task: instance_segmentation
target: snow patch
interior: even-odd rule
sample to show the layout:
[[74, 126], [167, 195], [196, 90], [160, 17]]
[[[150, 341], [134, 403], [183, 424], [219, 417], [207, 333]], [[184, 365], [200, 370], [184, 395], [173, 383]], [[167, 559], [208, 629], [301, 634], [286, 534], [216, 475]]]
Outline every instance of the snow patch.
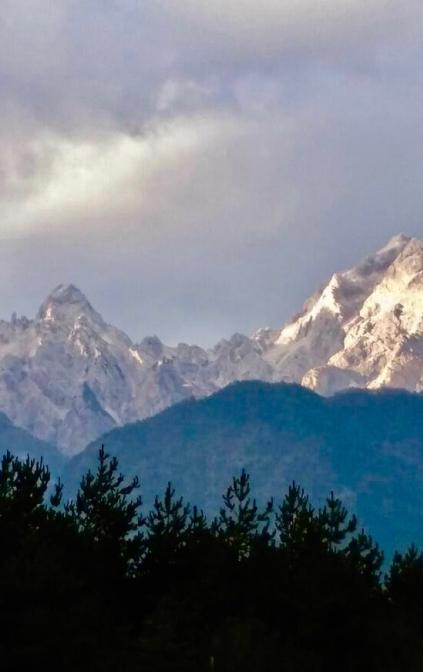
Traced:
[[53, 322], [55, 318], [54, 317], [52, 304], [47, 307], [46, 313], [45, 311], [44, 321], [49, 322]]
[[133, 348], [129, 348], [129, 352], [134, 359], [141, 365], [144, 365], [144, 362], [142, 358], [137, 350]]

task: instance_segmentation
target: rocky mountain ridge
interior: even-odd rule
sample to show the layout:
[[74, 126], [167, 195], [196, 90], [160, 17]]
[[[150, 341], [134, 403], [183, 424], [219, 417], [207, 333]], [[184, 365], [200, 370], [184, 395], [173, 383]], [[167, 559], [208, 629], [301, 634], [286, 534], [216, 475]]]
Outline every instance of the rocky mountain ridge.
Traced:
[[68, 455], [81, 451], [88, 442], [115, 427], [146, 418], [183, 399], [204, 397], [235, 381], [257, 379], [269, 382], [298, 382], [324, 395], [349, 387], [400, 387], [417, 392], [423, 386], [423, 242], [400, 234], [378, 252], [350, 270], [334, 274], [328, 283], [311, 298], [297, 316], [281, 329], [260, 329], [250, 338], [241, 334], [222, 340], [211, 350], [182, 343], [174, 347], [165, 346], [155, 335], [135, 344], [120, 330], [106, 323], [75, 285], [60, 285], [47, 297], [34, 320], [13, 316], [10, 322], [0, 321], [0, 412], [39, 438], [55, 444]]

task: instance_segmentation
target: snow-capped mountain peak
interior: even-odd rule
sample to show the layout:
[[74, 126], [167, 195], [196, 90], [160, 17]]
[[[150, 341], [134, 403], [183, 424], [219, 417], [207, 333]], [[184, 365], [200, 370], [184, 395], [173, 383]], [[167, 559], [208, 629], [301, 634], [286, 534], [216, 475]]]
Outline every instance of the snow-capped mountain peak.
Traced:
[[137, 344], [117, 328], [107, 324], [75, 285], [60, 285], [47, 297], [34, 320], [13, 316], [11, 322], [0, 321], [0, 412], [38, 437], [55, 443], [66, 453], [78, 452], [91, 440], [115, 426], [147, 417], [184, 398], [205, 396], [234, 381], [252, 379], [299, 382], [325, 395], [352, 386], [368, 387], [395, 386], [415, 390], [423, 389], [423, 242], [401, 234], [391, 239], [383, 248], [351, 269], [334, 273], [326, 284], [306, 302], [301, 312], [283, 327], [259, 329], [251, 338], [237, 333], [208, 350], [183, 343], [173, 347], [163, 344], [157, 336], [146, 337]]
[[342, 325], [342, 346], [333, 353], [325, 364], [314, 367], [304, 375], [302, 382], [320, 392], [329, 393], [350, 385], [356, 385], [376, 388], [385, 385], [410, 389], [421, 389], [423, 370], [419, 352], [423, 345], [423, 241], [401, 235], [393, 238], [383, 249], [343, 275], [351, 279], [355, 288], [361, 288], [362, 294], [350, 316]]
[[341, 322], [351, 319], [367, 298], [381, 279], [384, 273], [409, 245], [412, 239], [403, 234], [399, 234], [391, 239], [384, 247], [375, 254], [367, 258], [357, 266], [343, 272], [337, 272], [331, 278], [328, 284], [306, 303], [302, 313], [294, 318], [292, 322], [282, 329], [279, 336], [276, 340], [276, 345], [285, 345], [299, 337], [304, 331], [305, 326], [316, 320], [324, 313], [335, 317]]

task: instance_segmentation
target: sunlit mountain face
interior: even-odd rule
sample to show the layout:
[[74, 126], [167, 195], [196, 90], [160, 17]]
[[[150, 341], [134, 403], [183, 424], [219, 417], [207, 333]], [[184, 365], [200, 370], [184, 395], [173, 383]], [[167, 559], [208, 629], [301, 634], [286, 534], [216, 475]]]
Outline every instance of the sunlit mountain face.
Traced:
[[386, 246], [354, 268], [334, 274], [326, 285], [312, 296], [298, 315], [282, 328], [259, 329], [250, 337], [239, 334], [220, 341], [211, 350], [183, 343], [173, 347], [167, 346], [155, 335], [135, 343], [122, 331], [106, 322], [77, 287], [60, 285], [45, 300], [34, 319], [16, 318], [0, 324], [0, 409], [14, 422], [39, 438], [54, 443], [66, 454], [78, 453], [91, 441], [112, 428], [148, 417], [183, 399], [204, 397], [235, 381], [252, 380], [299, 383], [326, 396], [350, 387], [375, 389], [389, 387], [420, 391], [423, 378], [423, 242], [401, 235], [390, 240]]

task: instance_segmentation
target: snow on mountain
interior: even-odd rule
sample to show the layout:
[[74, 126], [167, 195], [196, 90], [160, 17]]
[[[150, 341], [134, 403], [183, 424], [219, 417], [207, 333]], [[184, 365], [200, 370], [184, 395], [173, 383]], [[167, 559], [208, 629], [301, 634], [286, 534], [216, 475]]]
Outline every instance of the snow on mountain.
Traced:
[[[393, 266], [410, 246], [416, 245], [420, 248], [421, 259], [423, 264], [423, 243], [409, 238], [401, 234], [390, 240], [386, 246], [357, 266], [346, 271], [334, 274], [327, 285], [307, 302], [302, 312], [283, 328], [275, 340], [267, 356], [275, 365], [275, 374], [278, 379], [290, 380], [302, 383], [324, 394], [330, 394], [338, 390], [352, 385], [369, 386], [372, 375], [365, 356], [360, 364], [345, 360], [341, 357], [346, 345], [355, 341], [351, 331], [362, 321], [362, 311], [367, 305], [373, 320], [380, 321], [381, 315], [375, 316], [375, 310], [370, 309], [371, 302]], [[389, 291], [392, 306], [399, 302], [394, 298], [398, 293], [400, 288], [391, 283]], [[384, 343], [383, 349], [388, 348], [388, 342]], [[359, 358], [358, 351], [355, 358]]]
[[43, 304], [34, 320], [12, 318], [11, 323], [0, 322], [0, 409], [16, 424], [25, 428], [38, 437], [51, 441], [68, 454], [78, 452], [86, 445], [88, 437], [94, 438], [113, 427], [152, 414], [186, 395], [182, 380], [174, 372], [166, 375], [153, 366], [154, 357], [149, 366], [144, 364], [142, 348], [138, 349], [124, 333], [106, 323], [77, 288], [70, 285], [57, 287]]
[[281, 330], [267, 356], [274, 364], [277, 376], [297, 382], [300, 382], [310, 369], [325, 366], [333, 355], [342, 350], [348, 325], [360, 309], [364, 302], [381, 280], [388, 268], [407, 244], [409, 239], [401, 235], [391, 240], [387, 246], [355, 268], [334, 274], [327, 285], [312, 297], [305, 305], [303, 311]]
[[352, 371], [361, 375], [366, 386], [372, 388], [385, 386], [421, 390], [423, 378], [423, 242], [411, 238], [403, 246], [396, 257], [386, 270], [377, 286], [366, 298], [358, 312], [347, 326], [343, 349], [333, 355], [328, 364], [344, 370]]
[[0, 321], [0, 410], [14, 422], [39, 438], [54, 443], [66, 454], [78, 453], [90, 441], [114, 427], [153, 415], [166, 407], [191, 396], [203, 397], [237, 380], [289, 381], [298, 382], [326, 395], [348, 387], [400, 387], [419, 391], [423, 386], [423, 242], [401, 235], [392, 239], [384, 248], [352, 269], [334, 274], [323, 288], [309, 299], [300, 313], [281, 329], [260, 329], [250, 338], [238, 333], [207, 351], [196, 345], [179, 344], [175, 347], [166, 346], [154, 335], [134, 344], [127, 335], [103, 320], [79, 289], [72, 285], [60, 285], [46, 298], [34, 320], [13, 316], [10, 322]]

